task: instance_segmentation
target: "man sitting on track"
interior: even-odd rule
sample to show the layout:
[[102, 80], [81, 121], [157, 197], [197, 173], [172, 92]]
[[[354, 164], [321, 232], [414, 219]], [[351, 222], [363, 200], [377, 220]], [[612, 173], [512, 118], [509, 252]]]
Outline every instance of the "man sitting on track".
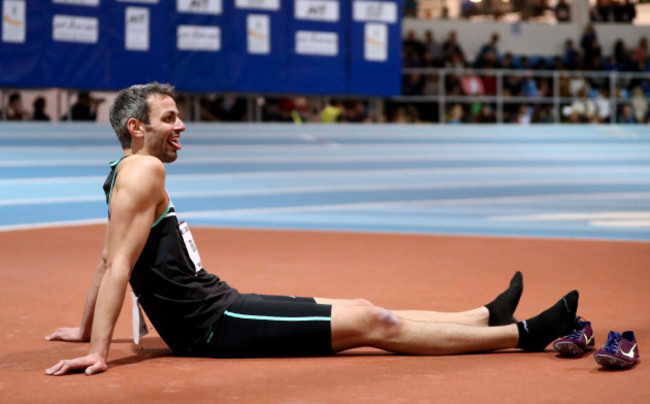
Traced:
[[128, 88], [118, 94], [110, 110], [110, 121], [124, 149], [124, 157], [111, 165], [111, 171], [104, 186], [108, 204], [109, 218], [102, 257], [92, 281], [80, 327], [58, 329], [46, 338], [50, 340], [90, 341], [89, 353], [83, 357], [61, 361], [44, 372], [49, 375], [59, 375], [82, 370], [88, 375], [107, 371], [107, 358], [113, 332], [129, 283], [147, 315], [162, 338], [176, 354], [215, 357], [289, 356], [326, 355], [356, 347], [369, 346], [403, 354], [432, 355], [490, 351], [516, 347], [529, 351], [541, 351], [555, 338], [570, 333], [574, 325], [578, 302], [578, 291], [572, 291], [539, 315], [526, 321], [515, 322], [513, 315], [523, 289], [522, 276], [516, 273], [507, 289], [487, 305], [463, 312], [447, 313], [428, 311], [387, 310], [364, 300], [289, 297], [242, 294], [202, 268], [196, 247], [186, 224], [177, 220], [175, 209], [165, 189], [165, 163], [174, 162], [181, 147], [179, 140], [186, 127], [178, 115], [173, 88], [167, 84], [152, 83]]

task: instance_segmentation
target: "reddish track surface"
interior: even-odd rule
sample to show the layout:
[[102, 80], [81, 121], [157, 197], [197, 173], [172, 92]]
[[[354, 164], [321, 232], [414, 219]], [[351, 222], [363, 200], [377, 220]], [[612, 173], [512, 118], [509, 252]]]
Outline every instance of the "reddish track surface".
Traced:
[[[43, 337], [59, 326], [78, 324], [88, 286], [101, 251], [103, 226], [84, 227], [21, 231], [0, 233], [0, 310], [2, 329], [0, 333], [0, 403], [148, 403], [153, 402], [222, 403], [347, 403], [510, 402], [515, 403], [650, 402], [650, 371], [643, 361], [629, 371], [601, 371], [590, 355], [579, 359], [561, 359], [551, 351], [533, 354], [510, 351], [486, 354], [433, 357], [414, 357], [394, 355], [371, 349], [362, 349], [324, 358], [254, 359], [228, 360], [172, 357], [156, 334], [147, 336], [139, 349], [130, 342], [130, 298], [116, 327], [107, 373], [90, 377], [79, 374], [61, 377], [44, 376], [44, 369], [61, 359], [84, 355], [88, 345], [45, 341]], [[635, 330], [642, 358], [650, 354], [650, 243], [398, 235], [347, 233], [194, 229], [193, 233], [199, 244], [204, 265], [241, 291], [329, 297], [364, 297], [383, 307], [443, 310], [462, 310], [487, 303], [504, 288], [516, 269], [524, 272], [524, 293], [516, 315], [522, 319], [536, 314], [573, 288], [581, 290], [579, 314], [593, 322], [598, 346], [605, 342], [608, 330]]]

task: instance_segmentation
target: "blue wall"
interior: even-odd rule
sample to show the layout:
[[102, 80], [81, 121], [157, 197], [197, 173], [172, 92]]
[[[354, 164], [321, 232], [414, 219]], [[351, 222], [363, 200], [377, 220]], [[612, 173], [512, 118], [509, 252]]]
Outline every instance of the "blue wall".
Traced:
[[0, 45], [0, 87], [56, 87], [95, 90], [111, 90], [154, 80], [174, 83], [179, 91], [242, 92], [324, 94], [395, 95], [400, 93], [401, 43], [401, 6], [397, 0], [117, 0], [4, 0]]

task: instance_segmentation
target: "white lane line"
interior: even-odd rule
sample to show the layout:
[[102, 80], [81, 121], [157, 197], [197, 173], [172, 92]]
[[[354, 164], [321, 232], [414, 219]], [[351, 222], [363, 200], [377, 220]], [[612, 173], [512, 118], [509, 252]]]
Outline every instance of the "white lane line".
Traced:
[[[186, 211], [178, 215], [182, 218], [215, 219], [222, 217], [246, 215], [255, 215], [312, 212], [334, 212], [370, 209], [388, 209], [406, 207], [417, 207], [455, 205], [508, 204], [563, 201], [587, 198], [610, 199], [650, 199], [650, 193], [631, 193], [603, 194], [596, 193], [592, 194], [566, 194], [546, 195], [535, 197], [526, 196], [512, 197], [498, 197], [455, 199], [446, 199], [410, 201], [378, 202], [295, 206], [268, 208], [234, 209], [209, 210], [201, 211]], [[96, 224], [106, 223], [106, 218], [78, 220], [0, 226], [0, 231], [6, 231]]]
[[591, 194], [560, 194], [536, 196], [494, 197], [451, 199], [415, 200], [386, 202], [382, 201], [372, 202], [291, 206], [267, 208], [225, 209], [184, 212], [178, 216], [192, 218], [215, 218], [236, 215], [312, 212], [375, 209], [386, 209], [406, 207], [448, 205], [464, 205], [530, 203], [556, 201], [564, 201], [588, 198], [611, 199], [635, 198], [650, 199], [650, 193], [627, 193], [607, 194], [593, 193]]
[[650, 220], [610, 220], [608, 221], [590, 221], [589, 224], [594, 227], [609, 227], [607, 228], [616, 227], [635, 227], [633, 228], [642, 227], [646, 227], [650, 228]]
[[492, 221], [511, 222], [515, 221], [520, 222], [551, 222], [572, 221], [587, 222], [588, 225], [594, 227], [604, 227], [637, 228], [650, 227], [650, 211], [611, 211], [607, 212], [579, 213], [580, 212], [565, 213], [541, 214], [528, 215], [506, 216], [497, 216], [489, 217], [488, 220]]
[[[191, 174], [175, 174], [167, 176], [168, 180], [191, 179], [224, 179], [246, 177], [307, 178], [311, 177], [370, 176], [406, 175], [441, 174], [447, 175], [460, 174], [468, 174], [472, 175], [491, 173], [502, 173], [511, 174], [515, 171], [517, 175], [525, 173], [564, 173], [568, 171], [573, 174], [586, 173], [593, 174], [594, 170], [606, 171], [609, 173], [650, 170], [650, 165], [636, 165], [628, 166], [620, 165], [613, 167], [605, 167], [598, 165], [584, 165], [579, 167], [573, 166], [532, 166], [518, 167], [514, 166], [502, 167], [448, 167], [413, 169], [374, 169], [354, 170], [315, 170], [293, 171], [257, 171], [230, 173]], [[72, 176], [70, 177], [45, 177], [0, 179], [0, 185], [9, 184], [49, 183], [72, 182], [105, 181], [105, 176]]]
[[650, 211], [622, 211], [624, 212], [615, 211], [611, 212], [577, 213], [562, 213], [544, 214], [524, 215], [502, 216], [494, 216], [490, 218], [490, 220], [501, 221], [564, 221], [587, 220], [599, 220], [620, 219], [641, 220], [645, 219], [650, 220]]
[[46, 222], [26, 224], [10, 225], [0, 226], [0, 232], [23, 230], [42, 229], [47, 228], [68, 227], [88, 225], [104, 224], [108, 221], [106, 218], [94, 218], [96, 219], [74, 220], [66, 221]]
[[[605, 179], [537, 179], [447, 183], [432, 182], [419, 184], [387, 184], [365, 185], [317, 186], [304, 186], [269, 188], [258, 188], [235, 190], [197, 191], [178, 191], [171, 194], [172, 198], [199, 198], [222, 197], [283, 195], [322, 193], [351, 192], [396, 191], [405, 191], [455, 189], [490, 188], [536, 186], [579, 185], [635, 185], [650, 184], [650, 178], [644, 179], [611, 180]], [[67, 203], [79, 203], [104, 201], [106, 197], [99, 195], [90, 196], [64, 197], [40, 197], [0, 200], [0, 206], [12, 206], [41, 205]]]
[[[216, 157], [186, 157], [174, 163], [175, 166], [182, 166], [202, 164], [235, 164], [258, 163], [304, 163], [379, 162], [454, 161], [458, 160], [467, 161], [481, 161], [489, 159], [504, 161], [529, 161], [532, 157], [536, 160], [554, 161], [561, 160], [595, 160], [601, 162], [613, 159], [634, 159], [647, 158], [647, 154], [636, 151], [618, 154], [608, 153], [592, 153], [544, 155], [495, 153], [479, 154], [442, 153], [438, 152], [421, 155], [394, 155], [378, 156], [358, 155], [336, 156], [296, 156], [292, 155], [280, 156]], [[36, 160], [0, 161], [0, 167], [74, 167], [85, 166], [106, 167], [107, 163], [93, 159], [80, 159], [76, 160], [58, 159], [42, 159]]]

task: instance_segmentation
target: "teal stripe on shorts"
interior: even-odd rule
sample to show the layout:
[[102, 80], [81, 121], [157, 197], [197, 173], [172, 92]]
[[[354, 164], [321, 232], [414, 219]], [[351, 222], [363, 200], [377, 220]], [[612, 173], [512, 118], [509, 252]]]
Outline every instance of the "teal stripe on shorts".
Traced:
[[255, 315], [242, 314], [225, 311], [224, 315], [235, 318], [248, 320], [269, 321], [292, 322], [324, 321], [331, 321], [331, 317], [318, 316], [296, 317], [265, 316]]

